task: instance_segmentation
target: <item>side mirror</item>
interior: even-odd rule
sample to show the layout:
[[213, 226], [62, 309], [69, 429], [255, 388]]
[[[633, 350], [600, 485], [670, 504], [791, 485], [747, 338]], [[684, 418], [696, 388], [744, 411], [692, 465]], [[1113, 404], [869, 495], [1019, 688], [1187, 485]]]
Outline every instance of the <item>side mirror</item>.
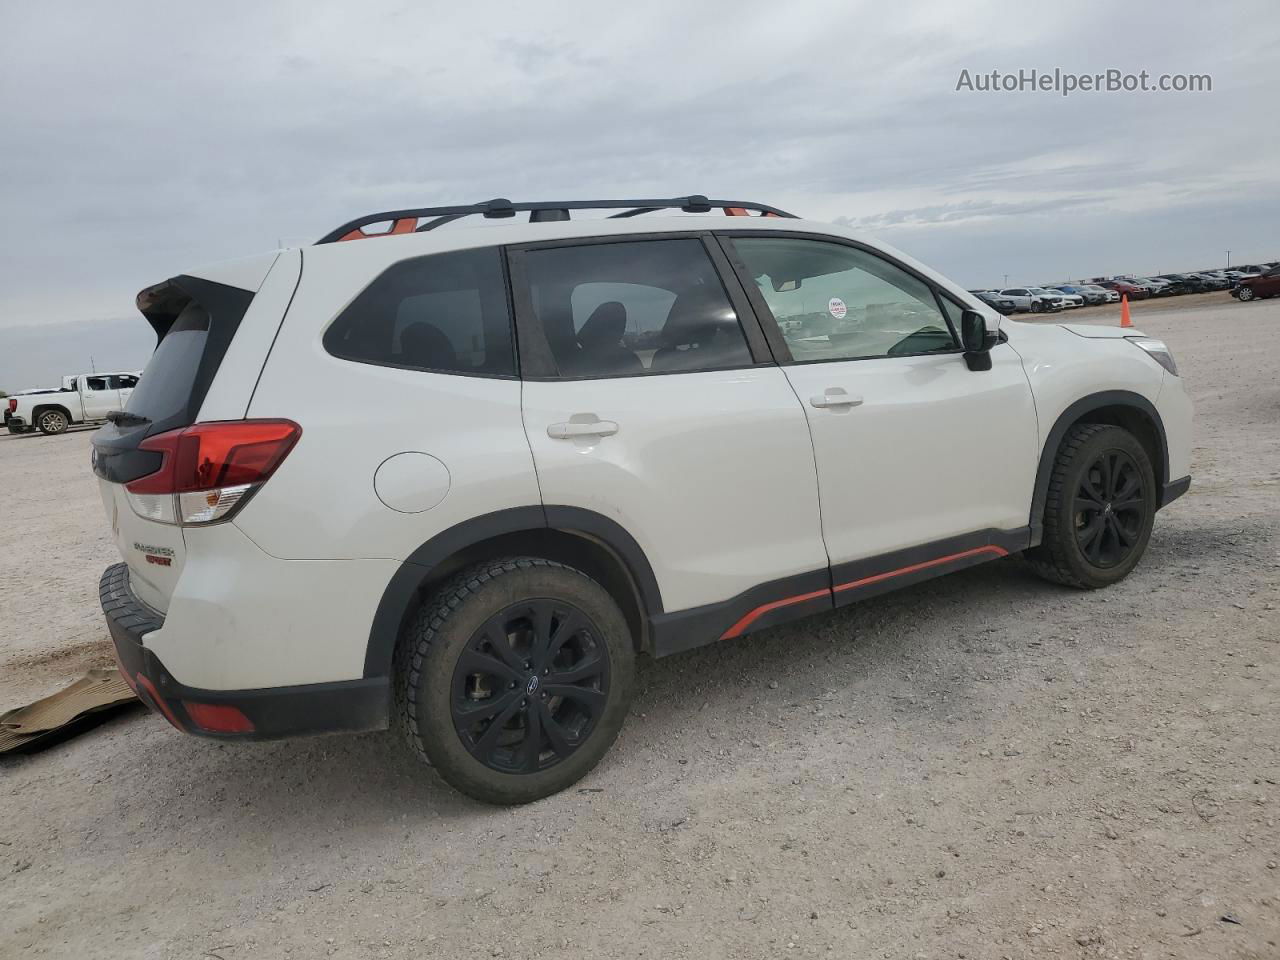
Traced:
[[964, 310], [961, 316], [961, 340], [966, 362], [970, 370], [977, 371], [991, 370], [992, 365], [989, 351], [997, 343], [997, 335], [988, 331], [985, 316], [973, 310]]

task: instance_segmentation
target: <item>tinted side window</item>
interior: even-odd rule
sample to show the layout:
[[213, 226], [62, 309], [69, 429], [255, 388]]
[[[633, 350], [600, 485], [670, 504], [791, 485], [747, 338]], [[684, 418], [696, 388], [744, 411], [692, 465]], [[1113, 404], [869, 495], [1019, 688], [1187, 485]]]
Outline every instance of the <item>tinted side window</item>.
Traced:
[[86, 389], [92, 391], [105, 391], [109, 389], [108, 384], [108, 379], [105, 377], [86, 377]]
[[130, 389], [136, 386], [138, 378], [132, 375], [116, 375], [109, 378], [110, 383], [112, 387], [119, 388]]
[[597, 244], [537, 249], [524, 253], [530, 300], [562, 377], [593, 377], [662, 372], [685, 372], [751, 365], [752, 359], [736, 314], [701, 242], [693, 238]]
[[361, 362], [419, 370], [497, 376], [515, 375], [515, 361], [504, 277], [498, 248], [486, 248], [431, 255], [403, 261], [390, 267], [351, 302], [326, 331], [323, 341], [326, 350], [336, 357]]
[[779, 325], [794, 360], [803, 362], [907, 355], [956, 350], [958, 345], [929, 285], [884, 259], [854, 247], [817, 240], [768, 237], [734, 237], [733, 243]]

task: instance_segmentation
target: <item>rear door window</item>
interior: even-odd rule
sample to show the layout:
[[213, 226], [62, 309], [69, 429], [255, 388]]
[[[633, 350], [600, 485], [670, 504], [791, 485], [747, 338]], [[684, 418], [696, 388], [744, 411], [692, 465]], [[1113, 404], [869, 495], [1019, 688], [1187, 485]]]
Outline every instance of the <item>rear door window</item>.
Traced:
[[424, 256], [402, 261], [384, 271], [342, 311], [325, 333], [323, 343], [329, 354], [346, 360], [405, 369], [486, 376], [515, 376], [515, 359], [505, 279], [499, 249], [483, 248]]
[[561, 377], [603, 377], [722, 369], [752, 365], [753, 360], [736, 313], [701, 240], [682, 238], [561, 246], [527, 250], [522, 257], [530, 302]]

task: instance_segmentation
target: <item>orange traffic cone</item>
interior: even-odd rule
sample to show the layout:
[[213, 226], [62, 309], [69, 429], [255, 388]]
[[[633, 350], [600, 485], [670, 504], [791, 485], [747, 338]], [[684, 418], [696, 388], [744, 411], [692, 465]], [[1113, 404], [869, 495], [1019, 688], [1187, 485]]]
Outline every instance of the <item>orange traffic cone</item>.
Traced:
[[1121, 318], [1120, 327], [1125, 328], [1132, 327], [1128, 300], [1127, 295], [1122, 293], [1121, 302]]

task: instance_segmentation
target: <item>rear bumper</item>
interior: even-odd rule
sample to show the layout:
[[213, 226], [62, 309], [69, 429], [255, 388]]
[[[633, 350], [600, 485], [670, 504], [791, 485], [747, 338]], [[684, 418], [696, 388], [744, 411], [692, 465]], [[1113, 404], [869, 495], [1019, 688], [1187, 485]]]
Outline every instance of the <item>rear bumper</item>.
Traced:
[[[138, 601], [130, 589], [128, 565], [120, 563], [107, 568], [100, 579], [100, 599], [121, 672], [143, 702], [183, 732], [223, 739], [270, 739], [317, 734], [385, 729], [388, 725], [389, 683], [385, 677], [247, 690], [207, 690], [183, 685], [173, 677], [156, 654], [142, 643], [144, 635], [163, 627], [164, 618]], [[231, 729], [211, 729], [200, 722], [219, 726], [232, 717]]]

